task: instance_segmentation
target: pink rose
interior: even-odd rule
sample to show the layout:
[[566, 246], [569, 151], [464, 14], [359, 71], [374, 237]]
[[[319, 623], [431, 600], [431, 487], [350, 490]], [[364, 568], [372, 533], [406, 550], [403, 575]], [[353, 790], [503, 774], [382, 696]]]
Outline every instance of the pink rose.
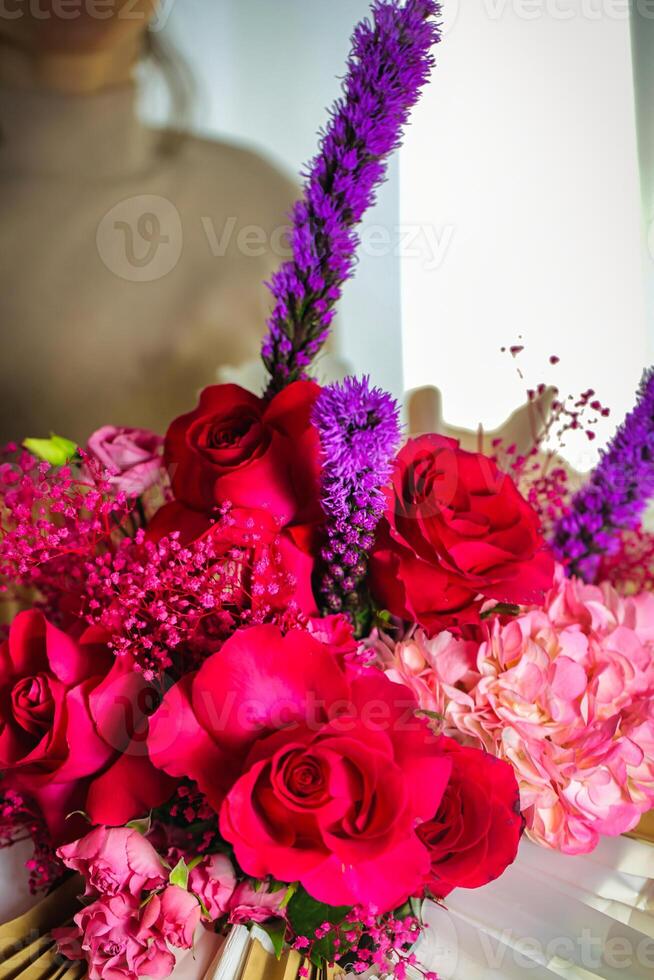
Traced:
[[66, 866], [82, 874], [87, 884], [86, 895], [101, 894], [112, 896], [127, 891], [138, 898], [143, 890], [151, 890], [165, 884], [166, 878], [162, 862], [151, 844], [138, 831], [125, 828], [98, 827], [80, 840], [60, 848], [57, 853]]
[[156, 923], [161, 933], [170, 945], [178, 949], [192, 949], [194, 935], [201, 918], [201, 909], [196, 897], [181, 887], [170, 885], [160, 894], [155, 896], [152, 900], [152, 905], [159, 904], [159, 915]]
[[163, 457], [163, 438], [144, 429], [106, 426], [93, 433], [88, 442], [87, 453], [106, 470], [114, 487], [132, 497], [139, 497], [159, 480], [164, 470]]
[[236, 875], [232, 864], [227, 856], [220, 854], [215, 854], [205, 859], [190, 872], [189, 879], [189, 888], [200, 900], [206, 909], [212, 921], [216, 920], [226, 913], [231, 898], [236, 887]]
[[283, 888], [273, 892], [266, 884], [255, 889], [250, 881], [246, 881], [238, 886], [229, 904], [229, 923], [236, 925], [247, 925], [251, 923], [261, 923], [273, 918], [285, 917], [285, 911], [281, 907], [286, 895], [287, 889]]
[[162, 980], [174, 971], [175, 960], [157, 926], [160, 904], [156, 897], [141, 908], [140, 899], [123, 893], [112, 897], [105, 896], [81, 911], [73, 918], [77, 929], [68, 928], [52, 931], [61, 953], [70, 960], [87, 960], [89, 980], [131, 980], [142, 976]]

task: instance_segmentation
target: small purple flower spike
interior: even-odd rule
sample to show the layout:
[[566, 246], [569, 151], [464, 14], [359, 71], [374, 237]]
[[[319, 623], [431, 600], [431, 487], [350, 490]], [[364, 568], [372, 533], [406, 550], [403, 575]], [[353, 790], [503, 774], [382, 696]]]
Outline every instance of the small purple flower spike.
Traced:
[[361, 593], [366, 579], [368, 553], [374, 544], [374, 533], [385, 507], [384, 487], [390, 480], [394, 459], [400, 440], [399, 409], [391, 396], [377, 388], [370, 388], [369, 379], [348, 378], [341, 384], [334, 384], [324, 389], [315, 406], [312, 420], [319, 432], [323, 457], [323, 508], [327, 517], [327, 543], [321, 553], [326, 571], [319, 586], [326, 613], [347, 612], [353, 619], [366, 603]]
[[261, 355], [271, 377], [267, 392], [269, 398], [292, 381], [306, 377], [306, 370], [327, 339], [343, 285], [353, 273], [359, 239], [355, 228], [375, 200], [376, 189], [385, 180], [388, 156], [400, 146], [403, 129], [435, 62], [430, 50], [441, 37], [434, 16], [440, 13], [438, 0], [375, 0], [372, 6], [372, 21], [364, 21], [355, 28], [342, 97], [334, 104], [326, 130], [322, 133], [319, 152], [308, 168], [303, 198], [295, 205], [292, 215], [292, 258], [280, 267], [269, 285], [275, 301]]
[[553, 545], [556, 556], [566, 564], [568, 573], [592, 583], [596, 580], [603, 556], [615, 554], [619, 547], [621, 533], [626, 530], [635, 530], [639, 527], [643, 513], [654, 494], [654, 368], [644, 374], [639, 391], [636, 407], [627, 417], [602, 457], [587, 485], [574, 496], [569, 512], [560, 521], [555, 530]]

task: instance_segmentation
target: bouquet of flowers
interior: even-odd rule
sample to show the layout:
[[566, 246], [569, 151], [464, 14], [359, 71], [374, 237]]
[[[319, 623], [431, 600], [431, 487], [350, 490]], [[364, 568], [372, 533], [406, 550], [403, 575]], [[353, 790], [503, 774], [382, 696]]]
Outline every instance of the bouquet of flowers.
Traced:
[[605, 411], [592, 393], [556, 404], [553, 423], [535, 428], [534, 445], [526, 454], [496, 443], [489, 454], [465, 452], [456, 441], [430, 432], [402, 443], [398, 406], [364, 377], [321, 388], [307, 372], [325, 342], [343, 284], [353, 271], [360, 223], [431, 68], [439, 5], [433, 0], [375, 0], [371, 20], [357, 27], [342, 97], [335, 106], [293, 215], [292, 256], [270, 283], [275, 302], [262, 352], [270, 380], [263, 396], [227, 384], [207, 388], [195, 409], [172, 422], [164, 439], [143, 430], [104, 427], [82, 448], [58, 436], [5, 448], [0, 466], [0, 571], [6, 602], [18, 607], [0, 646], [0, 827], [4, 846], [29, 835], [36, 849], [28, 868], [34, 890], [49, 890], [74, 871], [84, 879], [74, 923], [55, 934], [64, 957], [86, 961], [90, 977], [167, 977], [174, 970], [176, 951], [192, 948], [201, 929], [225, 935], [235, 925], [258, 926], [278, 956], [295, 950], [309, 965], [404, 975], [413, 966], [424, 897], [441, 902], [456, 888], [478, 888], [497, 878], [515, 859], [522, 834], [566, 853], [588, 852], [601, 836], [628, 832], [654, 803], [654, 598], [648, 590], [651, 546], [639, 529], [645, 503], [654, 490], [654, 377], [646, 376], [638, 404], [583, 491], [569, 493], [563, 468], [542, 448], [552, 429], [580, 428]]

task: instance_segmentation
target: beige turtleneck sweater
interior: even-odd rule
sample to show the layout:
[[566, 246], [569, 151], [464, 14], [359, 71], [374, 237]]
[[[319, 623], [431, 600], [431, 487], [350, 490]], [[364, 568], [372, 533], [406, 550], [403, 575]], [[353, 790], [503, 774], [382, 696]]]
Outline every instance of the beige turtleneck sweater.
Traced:
[[142, 425], [162, 432], [171, 418], [194, 405], [198, 389], [215, 380], [220, 365], [238, 365], [256, 356], [270, 301], [263, 284], [280, 261], [280, 234], [295, 195], [295, 186], [255, 153], [229, 145], [184, 136], [173, 148], [137, 120], [131, 86], [90, 97], [0, 90], [0, 300], [4, 355], [0, 368], [0, 441], [47, 434], [50, 430], [81, 441], [103, 423]]

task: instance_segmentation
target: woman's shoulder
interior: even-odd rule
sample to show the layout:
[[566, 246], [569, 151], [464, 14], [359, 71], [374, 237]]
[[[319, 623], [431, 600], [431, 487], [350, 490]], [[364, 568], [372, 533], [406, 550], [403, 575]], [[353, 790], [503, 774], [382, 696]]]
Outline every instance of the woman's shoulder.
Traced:
[[215, 139], [193, 134], [169, 131], [164, 134], [163, 147], [169, 162], [196, 194], [202, 195], [208, 204], [217, 198], [228, 197], [233, 203], [242, 202], [259, 215], [268, 214], [276, 220], [281, 215], [287, 215], [299, 194], [299, 186], [289, 173], [275, 163], [265, 154], [252, 147], [237, 142]]

